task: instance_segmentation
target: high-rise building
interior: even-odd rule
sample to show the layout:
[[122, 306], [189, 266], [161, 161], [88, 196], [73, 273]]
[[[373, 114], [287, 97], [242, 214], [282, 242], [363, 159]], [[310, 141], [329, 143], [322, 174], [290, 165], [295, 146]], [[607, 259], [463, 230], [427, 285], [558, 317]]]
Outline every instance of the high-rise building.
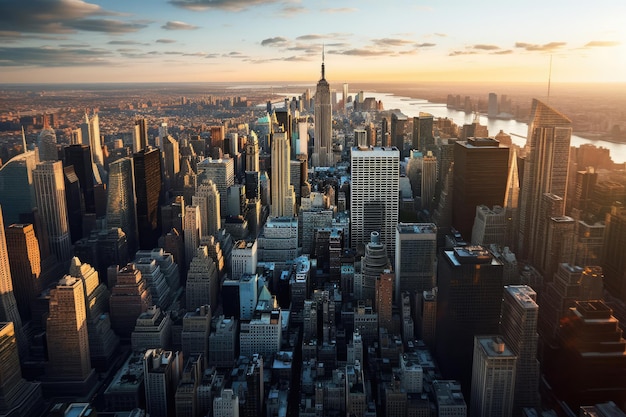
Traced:
[[469, 246], [443, 250], [438, 261], [437, 323], [436, 328], [436, 350], [444, 377], [459, 379], [465, 392], [470, 392], [472, 354], [475, 335], [497, 334], [499, 324], [503, 286], [503, 265], [487, 250], [480, 246]]
[[132, 264], [127, 264], [116, 272], [116, 284], [112, 286], [110, 299], [109, 297], [111, 327], [121, 339], [130, 339], [131, 334], [135, 327], [137, 318], [143, 313], [152, 305], [152, 299], [149, 291], [140, 271]]
[[245, 170], [247, 171], [260, 172], [259, 157], [259, 144], [257, 136], [252, 131], [247, 140], [245, 146]]
[[44, 127], [40, 133], [38, 137], [37, 143], [37, 147], [39, 151], [39, 157], [41, 161], [55, 161], [59, 160], [59, 156], [57, 146], [57, 140], [55, 131], [48, 125], [46, 117]]
[[399, 164], [400, 154], [397, 148], [355, 148], [351, 151], [351, 171], [352, 177], [350, 190], [351, 238], [352, 247], [358, 248], [364, 246], [373, 231], [380, 232], [381, 243], [385, 243], [389, 257], [393, 257], [395, 250], [395, 228], [398, 221], [399, 193]]
[[343, 83], [342, 95], [343, 109], [344, 114], [347, 114], [348, 92], [348, 87], [349, 87], [348, 83]]
[[480, 205], [476, 206], [476, 214], [472, 230], [471, 241], [472, 245], [480, 245], [487, 246], [491, 244], [496, 244], [502, 246], [507, 246], [507, 221], [506, 212], [504, 208], [498, 205], [494, 206], [490, 209], [487, 205]]
[[145, 148], [133, 155], [137, 221], [138, 225], [139, 245], [140, 249], [152, 249], [158, 246], [158, 239], [161, 230], [159, 226], [160, 218], [159, 214], [162, 182], [161, 181], [161, 168], [160, 151], [156, 148]]
[[206, 180], [210, 180], [214, 182], [220, 195], [220, 213], [227, 213], [227, 189], [233, 185], [235, 177], [234, 170], [234, 162], [232, 158], [228, 157], [224, 157], [220, 159], [206, 158], [197, 164], [198, 184], [202, 184]]
[[5, 223], [11, 224], [20, 222], [20, 214], [30, 214], [36, 205], [35, 193], [33, 181], [33, 171], [39, 161], [38, 154], [34, 151], [27, 151], [12, 158], [0, 167], [0, 204], [3, 208]]
[[378, 323], [380, 328], [384, 328], [389, 331], [393, 331], [392, 322], [393, 292], [393, 287], [395, 278], [394, 273], [389, 270], [384, 270], [382, 274], [380, 274], [376, 280], [376, 286], [375, 307], [378, 314]]
[[463, 393], [461, 391], [461, 386], [457, 381], [449, 380], [435, 380], [433, 383], [433, 391], [435, 400], [435, 404], [438, 416], [461, 417], [467, 417], [467, 405], [465, 401]]
[[211, 235], [215, 236], [221, 228], [221, 193], [218, 189], [218, 186], [211, 180], [207, 180], [200, 182], [192, 199], [192, 205], [198, 206], [200, 214], [200, 224], [201, 222], [200, 234], [201, 238]]
[[50, 311], [47, 321], [46, 331], [49, 361], [47, 371], [47, 378], [68, 381], [86, 381], [94, 372], [91, 366], [86, 304], [84, 282], [80, 279], [67, 275], [58, 282], [55, 289], [50, 291]]
[[391, 146], [396, 147], [399, 151], [401, 156], [405, 155], [404, 154], [404, 139], [406, 131], [406, 127], [408, 120], [407, 116], [399, 112], [393, 112], [391, 115], [390, 131], [391, 139]]
[[457, 229], [465, 240], [470, 240], [476, 210], [476, 206], [483, 204], [488, 206], [501, 205], [504, 200], [508, 170], [509, 148], [501, 145], [495, 139], [487, 138], [470, 137], [465, 141], [456, 142], [454, 150], [454, 168], [452, 226]]
[[143, 360], [144, 366], [144, 379], [146, 398], [146, 410], [151, 416], [158, 417], [166, 417], [175, 415], [175, 395], [177, 386], [182, 374], [183, 368], [183, 356], [182, 352], [167, 351], [160, 349], [150, 349], [145, 352]]
[[5, 236], [5, 232], [2, 211], [2, 207], [0, 207], [0, 322], [13, 322], [15, 335], [18, 345], [19, 352], [22, 356], [22, 360], [26, 360], [27, 348], [27, 340], [22, 328], [22, 323], [13, 289], [13, 285], [9, 258]]
[[328, 166], [332, 165], [332, 109], [330, 89], [329, 84], [325, 78], [325, 72], [324, 55], [322, 55], [321, 78], [318, 82], [314, 99], [315, 104], [314, 109], [315, 124], [314, 127], [314, 151], [312, 157], [312, 166]]
[[429, 290], [436, 286], [437, 229], [435, 223], [397, 223], [395, 234], [395, 274], [396, 278], [395, 287], [395, 296], [397, 301], [401, 292], [408, 291], [413, 294]]
[[213, 404], [213, 417], [239, 417], [239, 398], [237, 394], [231, 389], [227, 388], [222, 390], [220, 395], [215, 398]]
[[64, 149], [65, 159], [64, 165], [67, 167], [72, 166], [78, 178], [85, 205], [85, 213], [96, 213], [94, 190], [94, 176], [92, 156], [90, 146], [80, 144], [68, 146]]
[[85, 216], [85, 209], [83, 196], [80, 187], [80, 183], [72, 165], [63, 169], [64, 173], [65, 191], [66, 205], [67, 209], [71, 240], [72, 244], [83, 237], [83, 223]]
[[258, 316], [250, 320], [246, 320], [242, 319], [240, 327], [239, 339], [240, 343], [240, 356], [251, 357], [257, 353], [263, 357], [268, 357], [277, 353], [280, 351], [282, 331], [282, 318], [280, 308], [276, 308], [269, 311], [260, 313]]
[[14, 285], [14, 293], [17, 305], [22, 320], [26, 321], [31, 318], [31, 304], [38, 296], [42, 289], [42, 282], [41, 259], [38, 241], [32, 224], [12, 224], [6, 230], [6, 239], [7, 251], [11, 274]]
[[[529, 151], [525, 160], [521, 196], [519, 238], [518, 251], [523, 259], [527, 259], [532, 263], [539, 254], [536, 246], [546, 238], [539, 227], [543, 202], [542, 196], [547, 192], [565, 198], [567, 189], [570, 142], [572, 130], [570, 120], [559, 112], [538, 100], [533, 99], [528, 130], [527, 146]], [[562, 212], [555, 215], [562, 215], [566, 213]]]
[[355, 277], [355, 297], [362, 300], [374, 300], [376, 296], [376, 283], [382, 273], [386, 270], [391, 270], [391, 266], [385, 244], [381, 241], [379, 232], [372, 232], [370, 241], [365, 247], [365, 251], [364, 255], [361, 259], [361, 273]]
[[40, 384], [35, 382], [28, 382], [22, 378], [14, 325], [12, 322], [0, 322], [0, 355], [3, 359], [0, 363], [0, 397], [2, 400], [0, 403], [0, 415], [20, 417], [27, 417], [36, 415], [40, 415], [43, 407], [43, 402]]
[[416, 314], [417, 316], [418, 333], [420, 337], [431, 350], [434, 350], [436, 333], [437, 317], [437, 287], [430, 290], [415, 294], [417, 307], [418, 310]]
[[89, 132], [88, 136], [83, 134], [83, 143], [87, 144], [84, 139], [89, 138], [89, 144], [92, 154], [92, 160], [100, 170], [104, 165], [104, 159], [103, 155], [101, 138], [100, 134], [99, 119], [99, 114], [94, 112], [93, 116], [89, 120], [87, 114], [85, 114], [86, 121], [88, 124]]
[[626, 258], [622, 249], [626, 243], [626, 209], [622, 206], [613, 206], [610, 213], [606, 214], [606, 226], [604, 244], [604, 259], [603, 268], [605, 276], [606, 287], [609, 292], [622, 300], [626, 300]]
[[517, 250], [519, 221], [519, 202], [520, 184], [517, 160], [517, 151], [513, 149], [510, 159], [510, 163], [504, 202], [503, 206], [505, 210], [505, 214], [507, 223], [505, 241], [515, 250]]
[[184, 233], [185, 259], [185, 265], [189, 264], [196, 253], [198, 246], [200, 246], [201, 230], [201, 219], [199, 206], [192, 205], [185, 207], [184, 225], [183, 229]]
[[524, 285], [504, 286], [504, 292], [500, 325], [500, 332], [507, 346], [517, 358], [515, 378], [514, 415], [520, 415], [523, 407], [536, 407], [539, 403], [539, 365], [537, 351], [539, 337], [537, 331], [538, 315], [537, 294], [530, 286]]
[[186, 295], [187, 311], [193, 311], [203, 305], [208, 304], [212, 306], [217, 305], [217, 298], [220, 284], [215, 263], [209, 256], [207, 246], [200, 246], [196, 249], [195, 256], [191, 259], [187, 276], [186, 289]]
[[201, 305], [195, 309], [186, 313], [183, 317], [183, 327], [181, 335], [182, 352], [184, 356], [189, 358], [192, 355], [201, 355], [203, 364], [208, 360], [208, 344], [211, 327], [211, 307], [208, 305]]
[[148, 147], [148, 141], [147, 120], [143, 118], [135, 120], [133, 132], [133, 152], [137, 153], [144, 149]]
[[134, 253], [138, 248], [138, 238], [137, 219], [135, 191], [135, 179], [133, 162], [131, 158], [126, 157], [113, 162], [109, 164], [109, 181], [107, 189], [107, 199], [106, 218], [108, 227], [117, 227], [122, 229], [126, 235], [129, 251], [129, 253]]
[[514, 396], [517, 356], [511, 351], [500, 336], [475, 336], [474, 341], [474, 347], [471, 395], [471, 415], [482, 417], [498, 416], [507, 417], [512, 416]]
[[421, 191], [421, 208], [431, 212], [434, 206], [437, 181], [437, 172], [438, 162], [432, 151], [427, 151], [422, 160]]
[[150, 346], [158, 346], [164, 349], [169, 348], [171, 342], [172, 324], [169, 313], [166, 313], [156, 306], [150, 306], [146, 312], [140, 314], [136, 319], [135, 327], [131, 335], [131, 344], [133, 352], [138, 352], [145, 351], [153, 348]]
[[257, 249], [257, 240], [251, 241], [240, 240], [235, 243], [231, 253], [231, 279], [238, 280], [245, 274], [252, 274], [256, 273], [258, 256]]
[[33, 180], [35, 187], [35, 191], [37, 206], [45, 224], [48, 232], [48, 239], [50, 250], [57, 258], [61, 262], [68, 262], [71, 257], [71, 242], [65, 194], [65, 186], [63, 170], [61, 161], [47, 161], [38, 164], [33, 173]]
[[180, 154], [178, 141], [168, 135], [162, 138], [161, 153], [163, 172], [162, 172], [165, 192], [168, 192], [173, 190], [177, 176], [180, 171]]
[[208, 366], [231, 367], [238, 356], [237, 347], [238, 336], [237, 329], [237, 321], [232, 317], [228, 318], [220, 315], [216, 320], [215, 325], [215, 330], [209, 335], [209, 347]]
[[487, 114], [489, 118], [495, 118], [498, 114], [498, 101], [497, 94], [495, 93], [489, 93], [488, 98], [488, 110]]
[[433, 124], [433, 115], [428, 113], [420, 112], [418, 117], [413, 117], [413, 122], [412, 149], [416, 149], [421, 151], [426, 152], [434, 147]]
[[277, 132], [273, 134], [271, 146], [272, 157], [271, 160], [272, 165], [271, 176], [272, 185], [271, 190], [272, 197], [271, 208], [271, 217], [281, 217], [286, 216], [291, 218], [294, 214], [295, 199], [294, 188], [290, 183], [290, 150], [289, 139], [285, 132]]

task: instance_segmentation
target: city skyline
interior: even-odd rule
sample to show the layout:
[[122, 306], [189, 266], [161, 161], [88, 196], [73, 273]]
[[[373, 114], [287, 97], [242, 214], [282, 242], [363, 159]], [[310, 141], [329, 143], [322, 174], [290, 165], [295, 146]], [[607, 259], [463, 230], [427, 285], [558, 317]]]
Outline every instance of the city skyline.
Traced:
[[319, 77], [315, 62], [319, 62], [324, 47], [329, 69], [328, 78], [334, 82], [362, 82], [384, 79], [391, 81], [545, 82], [551, 69], [553, 82], [626, 82], [626, 30], [621, 23], [626, 5], [615, 0], [604, 0], [590, 8], [585, 3], [561, 5], [531, 1], [503, 6], [492, 0], [480, 4], [452, 1], [445, 4], [400, 1], [384, 2], [354, 2], [348, 0], [307, 4], [294, 0], [187, 0], [116, 2], [109, 0], [30, 0], [20, 2], [0, 1], [3, 83], [131, 82], [232, 82], [311, 81]]

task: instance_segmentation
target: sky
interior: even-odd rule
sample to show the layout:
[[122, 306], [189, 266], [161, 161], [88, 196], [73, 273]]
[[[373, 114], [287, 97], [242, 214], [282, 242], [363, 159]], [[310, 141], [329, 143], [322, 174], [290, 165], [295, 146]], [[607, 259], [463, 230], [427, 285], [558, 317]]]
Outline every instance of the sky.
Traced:
[[551, 72], [553, 82], [626, 82], [626, 2], [622, 0], [598, 0], [591, 2], [556, 0], [495, 1], [419, 0], [17, 0], [0, 0], [0, 83], [171, 82], [315, 82], [319, 77], [323, 49], [327, 79], [331, 82], [545, 82]]

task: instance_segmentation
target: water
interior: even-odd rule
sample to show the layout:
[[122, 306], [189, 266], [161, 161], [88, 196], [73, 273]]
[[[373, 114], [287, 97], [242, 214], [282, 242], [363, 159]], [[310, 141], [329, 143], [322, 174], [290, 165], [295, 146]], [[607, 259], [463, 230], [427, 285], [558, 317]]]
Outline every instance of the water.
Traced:
[[[446, 117], [454, 120], [457, 125], [469, 124], [473, 122], [475, 114], [467, 113], [460, 111], [448, 109], [445, 104], [433, 103], [423, 99], [415, 99], [407, 97], [398, 96], [388, 93], [365, 92], [364, 97], [376, 97], [377, 100], [382, 100], [385, 109], [398, 109], [407, 116], [411, 117], [418, 116], [420, 112], [426, 112], [431, 114], [436, 117]], [[511, 135], [512, 142], [521, 147], [525, 145], [528, 132], [528, 124], [514, 120], [490, 119], [483, 115], [479, 116], [480, 124], [487, 125], [490, 136], [494, 136], [501, 130]], [[622, 163], [626, 162], [626, 144], [584, 138], [576, 135], [572, 135], [571, 140], [571, 146], [579, 147], [584, 144], [591, 144], [597, 147], [601, 147], [609, 149], [613, 161], [617, 163]]]
[[[475, 114], [449, 109], [443, 104], [430, 102], [424, 99], [418, 99], [386, 93], [366, 91], [364, 97], [373, 97], [383, 102], [384, 110], [397, 109], [409, 117], [419, 116], [419, 112], [429, 113], [438, 118], [451, 118], [458, 126], [474, 122]], [[494, 136], [501, 130], [510, 135], [513, 143], [521, 147], [525, 145], [528, 132], [528, 124], [514, 120], [490, 119], [483, 115], [479, 115], [480, 125], [487, 125], [490, 136]], [[590, 144], [600, 148], [609, 149], [612, 160], [616, 163], [626, 163], [626, 143], [616, 143], [600, 140], [584, 138], [576, 135], [571, 135], [571, 146], [578, 147], [584, 144]], [[299, 93], [284, 93], [280, 95], [290, 98], [299, 96]], [[275, 103], [276, 107], [282, 107], [282, 100]], [[342, 94], [338, 92], [337, 97], [341, 99]]]

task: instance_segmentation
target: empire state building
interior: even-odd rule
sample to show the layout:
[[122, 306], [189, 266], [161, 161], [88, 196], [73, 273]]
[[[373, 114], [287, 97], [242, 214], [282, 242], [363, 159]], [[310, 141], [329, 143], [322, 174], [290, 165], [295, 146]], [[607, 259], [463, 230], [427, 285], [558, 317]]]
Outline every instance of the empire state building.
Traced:
[[332, 165], [332, 112], [330, 86], [325, 77], [324, 54], [322, 55], [321, 78], [317, 84], [316, 93], [314, 99], [315, 104], [314, 109], [315, 126], [314, 131], [314, 151], [312, 157], [312, 166], [328, 166]]

